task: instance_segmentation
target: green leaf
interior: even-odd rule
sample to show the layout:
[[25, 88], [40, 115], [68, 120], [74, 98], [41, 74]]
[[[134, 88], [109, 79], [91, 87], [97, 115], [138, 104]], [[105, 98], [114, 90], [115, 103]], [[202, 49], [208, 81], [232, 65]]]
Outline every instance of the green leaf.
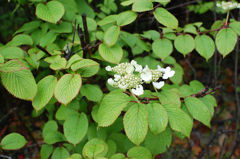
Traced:
[[153, 9], [153, 5], [151, 1], [149, 0], [135, 0], [132, 6], [132, 10], [136, 12], [143, 12], [148, 11]]
[[122, 12], [119, 14], [118, 15], [116, 19], [117, 21], [117, 25], [120, 26], [124, 26], [129, 24], [136, 20], [137, 16], [137, 13], [136, 13], [132, 11], [124, 11], [126, 12]]
[[111, 47], [107, 47], [105, 44], [101, 44], [98, 49], [100, 54], [102, 58], [108, 62], [115, 64], [118, 64], [121, 60], [123, 55], [123, 51], [121, 47], [119, 45], [115, 45]]
[[[4, 62], [4, 58], [0, 53], [0, 64], [3, 64]], [[1, 71], [1, 65], [0, 67], [0, 73]]]
[[103, 94], [101, 90], [98, 85], [95, 85], [87, 84], [82, 86], [80, 91], [82, 96], [86, 96], [87, 99], [91, 101], [97, 102], [101, 101]]
[[183, 35], [177, 36], [177, 37], [174, 42], [174, 45], [178, 52], [182, 53], [184, 56], [193, 51], [195, 47], [195, 40], [190, 35], [186, 34], [187, 35]]
[[[91, 18], [88, 17], [86, 18], [88, 30], [89, 31], [91, 32], [96, 30], [97, 28], [97, 24], [95, 20]], [[78, 23], [80, 27], [84, 30], [82, 18], [81, 16], [78, 16], [76, 17], [77, 21], [77, 25]]]
[[162, 105], [168, 104], [172, 104], [176, 107], [180, 108], [181, 104], [181, 103], [179, 95], [177, 95], [174, 91], [168, 90], [164, 90], [157, 94], [157, 97], [158, 95], [160, 101]]
[[82, 159], [82, 156], [79, 154], [75, 153], [73, 154], [68, 158], [66, 159]]
[[214, 115], [214, 107], [218, 106], [217, 105], [216, 100], [212, 95], [207, 95], [201, 98], [199, 98], [208, 108], [209, 112], [211, 116], [211, 119]]
[[222, 29], [217, 33], [216, 38], [216, 42], [215, 40], [216, 46], [218, 50], [223, 56], [224, 58], [227, 55], [232, 52], [236, 44], [238, 38], [236, 33], [230, 28], [226, 28]]
[[112, 155], [110, 159], [126, 159], [124, 154], [118, 153], [116, 154], [114, 154], [113, 157]]
[[153, 154], [154, 155], [156, 155], [162, 153], [166, 151], [168, 147], [170, 147], [172, 140], [172, 133], [170, 128], [168, 126], [163, 132], [157, 135], [155, 135], [150, 132], [149, 131], [144, 142], [144, 146], [150, 150]]
[[127, 155], [129, 158], [130, 159], [152, 159], [152, 155], [150, 151], [146, 148], [145, 147], [137, 146], [139, 147], [134, 147], [130, 149], [127, 153]]
[[178, 28], [178, 21], [174, 15], [173, 15], [165, 9], [160, 7], [161, 8], [157, 8], [154, 12], [154, 14], [153, 12], [155, 18], [156, 18], [159, 23], [167, 27], [174, 29]]
[[55, 25], [57, 24], [49, 24], [49, 28], [53, 31], [57, 33], [71, 33], [73, 29], [72, 28], [72, 24], [69, 22], [60, 22], [62, 23]]
[[73, 105], [74, 106], [78, 103], [74, 102], [75, 100], [72, 101], [72, 102], [65, 106], [66, 105], [61, 105], [58, 109], [55, 115], [56, 119], [59, 120], [66, 120], [69, 116], [73, 116], [78, 114], [77, 109], [74, 109]]
[[108, 145], [102, 140], [95, 138], [87, 142], [83, 148], [83, 152], [82, 153], [85, 158], [88, 158], [93, 159], [98, 157], [102, 157], [106, 155], [108, 151]]
[[24, 54], [23, 50], [18, 47], [5, 47], [4, 49], [0, 50], [0, 54], [6, 59], [20, 59], [24, 58]]
[[48, 32], [42, 36], [41, 37], [41, 38], [39, 42], [40, 46], [45, 47], [50, 44], [53, 43], [56, 39], [57, 38], [57, 34], [52, 30]]
[[65, 10], [64, 11], [64, 7], [60, 2], [56, 1], [49, 1], [46, 5], [42, 3], [39, 3], [36, 8], [36, 13], [37, 17], [45, 21], [52, 23], [56, 23], [61, 19], [64, 14]]
[[159, 39], [154, 41], [152, 45], [153, 52], [155, 55], [163, 60], [171, 54], [173, 50], [173, 46], [171, 41], [165, 38], [161, 39]]
[[99, 26], [103, 26], [107, 24], [112, 23], [116, 21], [118, 17], [117, 15], [110, 15], [106, 17], [101, 20], [97, 23]]
[[166, 111], [164, 107], [158, 103], [151, 103], [147, 105], [148, 112], [148, 116], [149, 128], [152, 133], [155, 134], [155, 135], [160, 133], [166, 129], [168, 122], [168, 116]]
[[9, 68], [9, 72], [2, 72], [0, 73], [3, 86], [14, 96], [21, 99], [26, 100], [32, 100], [35, 96], [37, 92], [37, 85], [35, 81], [34, 77], [31, 72], [31, 71], [26, 68], [20, 61], [15, 60], [11, 60], [4, 64], [5, 68], [4, 67], [5, 71]]
[[17, 30], [14, 34], [17, 34], [23, 32], [30, 32], [36, 29], [40, 26], [41, 22], [42, 21], [36, 20], [34, 21], [32, 21], [24, 24], [21, 28]]
[[62, 57], [59, 55], [54, 55], [56, 56], [51, 56], [44, 59], [44, 61], [48, 62], [49, 64], [50, 62], [50, 68], [54, 70], [60, 70], [65, 68], [67, 63], [66, 59]]
[[87, 116], [83, 113], [79, 114], [81, 115], [73, 115], [68, 117], [65, 121], [63, 125], [64, 133], [65, 136], [67, 140], [71, 143], [75, 145], [77, 144], [83, 139], [87, 132], [88, 128], [88, 121]]
[[194, 94], [198, 93], [204, 89], [205, 88], [203, 84], [200, 82], [196, 80], [194, 80], [190, 82], [190, 86], [192, 90], [193, 95]]
[[17, 35], [6, 45], [10, 46], [14, 46], [29, 45], [33, 45], [33, 41], [31, 37], [31, 36], [24, 34], [20, 34], [18, 35]]
[[215, 46], [214, 42], [209, 36], [205, 35], [198, 35], [198, 37], [197, 35], [195, 39], [196, 47], [196, 51], [203, 57], [207, 60], [209, 60], [213, 55], [215, 50]]
[[240, 36], [240, 22], [239, 21], [235, 21], [231, 23], [230, 22], [229, 27], [233, 30]]
[[97, 63], [97, 62], [90, 59], [85, 59], [81, 60], [75, 63], [71, 66], [71, 69], [74, 71], [76, 71], [80, 72], [81, 76], [84, 77], [90, 77], [94, 75], [98, 72], [100, 68], [99, 63]]
[[37, 93], [34, 99], [32, 104], [35, 110], [38, 111], [45, 107], [50, 100], [52, 98], [55, 86], [57, 82], [57, 78], [51, 75], [49, 75], [47, 76], [38, 82], [37, 87]]
[[53, 146], [52, 145], [44, 144], [41, 146], [40, 156], [41, 154], [41, 159], [48, 159], [53, 151]]
[[201, 122], [205, 125], [209, 127], [210, 127], [210, 125], [211, 115], [207, 106], [200, 100], [194, 97], [189, 97], [184, 100], [187, 108], [188, 108], [188, 110], [194, 119], [195, 119]]
[[128, 110], [124, 116], [123, 121], [124, 125], [124, 129], [128, 138], [135, 144], [138, 145], [143, 142], [147, 134], [148, 130], [148, 113], [146, 109], [145, 105], [141, 104], [133, 104]]
[[113, 26], [109, 28], [108, 28], [104, 35], [104, 43], [108, 46], [110, 47], [116, 44], [117, 41], [120, 33], [120, 27], [118, 26]]
[[2, 139], [0, 145], [1, 148], [5, 150], [14, 150], [22, 148], [27, 142], [25, 138], [21, 135], [17, 133], [13, 133], [9, 134]]
[[57, 147], [54, 151], [52, 155], [51, 159], [65, 159], [69, 157], [70, 155], [68, 151], [68, 150], [63, 147]]
[[79, 74], [65, 74], [65, 75], [61, 77], [57, 83], [54, 91], [54, 95], [59, 102], [65, 105], [66, 105], [74, 99], [78, 94], [80, 90], [82, 82], [81, 77]]
[[166, 104], [168, 105], [163, 105], [167, 111], [168, 114], [170, 127], [175, 131], [179, 132], [188, 137], [190, 137], [190, 135], [193, 125], [193, 121], [191, 117], [182, 110], [174, 105], [170, 104]]
[[129, 96], [128, 96], [120, 91], [118, 90], [111, 92], [104, 97], [100, 105], [97, 115], [97, 121], [99, 126], [105, 127], [111, 125], [117, 119], [121, 112], [127, 105], [130, 100]]

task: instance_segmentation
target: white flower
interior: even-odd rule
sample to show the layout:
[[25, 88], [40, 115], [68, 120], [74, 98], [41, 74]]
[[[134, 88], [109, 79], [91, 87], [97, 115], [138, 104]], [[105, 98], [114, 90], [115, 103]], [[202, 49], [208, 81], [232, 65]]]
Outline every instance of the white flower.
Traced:
[[112, 71], [112, 70], [111, 66], [107, 66], [105, 69], [107, 70], [105, 71]]
[[136, 61], [132, 60], [130, 64], [135, 67], [135, 71], [141, 73], [142, 71], [142, 66], [138, 64], [137, 63]]
[[153, 82], [153, 86], [157, 89], [161, 89], [164, 85], [164, 81], [159, 81], [161, 82]]
[[144, 93], [143, 86], [142, 85], [138, 85], [135, 89], [131, 89], [134, 94], [138, 96], [142, 95]]
[[138, 64], [137, 63], [135, 60], [133, 60], [129, 63], [134, 66]]
[[121, 78], [121, 76], [116, 74], [115, 73], [114, 78], [115, 81], [119, 81]]
[[157, 70], [161, 72], [165, 72], [165, 68], [161, 68], [158, 64], [157, 66]]
[[162, 78], [165, 79], [167, 79], [174, 76], [175, 72], [173, 69], [172, 71], [170, 67], [168, 67], [164, 70], [164, 74]]
[[130, 65], [126, 67], [126, 72], [129, 74], [133, 73], [134, 69], [135, 68], [131, 65]]
[[118, 87], [123, 90], [126, 90], [128, 86], [127, 84], [125, 85], [119, 84]]
[[152, 73], [150, 69], [149, 70], [148, 65], [146, 65], [145, 68], [144, 67], [142, 74], [141, 72], [141, 76], [142, 80], [146, 82], [147, 83], [148, 83], [152, 81]]
[[110, 77], [107, 81], [109, 85], [113, 86], [115, 83], [113, 79], [111, 78]]

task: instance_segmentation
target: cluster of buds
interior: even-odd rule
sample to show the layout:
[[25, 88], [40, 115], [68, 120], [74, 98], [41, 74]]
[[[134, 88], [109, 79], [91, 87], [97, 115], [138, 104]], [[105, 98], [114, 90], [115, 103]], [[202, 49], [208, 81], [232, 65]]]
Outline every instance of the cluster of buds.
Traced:
[[114, 72], [114, 78], [109, 78], [107, 82], [112, 86], [115, 87], [119, 88], [123, 90], [127, 90], [128, 89], [136, 95], [141, 95], [145, 92], [144, 91], [142, 84], [146, 83], [147, 84], [153, 83], [154, 88], [159, 89], [163, 87], [164, 85], [164, 81], [160, 80], [160, 78], [165, 80], [173, 76], [174, 76], [175, 72], [170, 67], [164, 68], [159, 67], [161, 66], [157, 66], [157, 69], [154, 70], [149, 68], [147, 64], [144, 68], [135, 61], [133, 60], [129, 63], [121, 63], [114, 67], [108, 66], [106, 68], [107, 71]]
[[223, 2], [219, 2], [215, 5], [217, 5], [217, 7], [222, 8], [224, 10], [228, 11], [236, 8], [240, 8], [240, 3], [234, 2], [227, 2], [221, 1]]

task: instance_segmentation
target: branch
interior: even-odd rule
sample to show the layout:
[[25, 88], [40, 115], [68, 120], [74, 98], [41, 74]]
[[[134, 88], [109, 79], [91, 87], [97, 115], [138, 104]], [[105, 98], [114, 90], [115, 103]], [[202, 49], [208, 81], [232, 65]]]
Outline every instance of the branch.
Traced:
[[39, 45], [35, 46], [40, 50], [49, 55], [52, 56], [51, 53], [49, 53], [46, 49]]

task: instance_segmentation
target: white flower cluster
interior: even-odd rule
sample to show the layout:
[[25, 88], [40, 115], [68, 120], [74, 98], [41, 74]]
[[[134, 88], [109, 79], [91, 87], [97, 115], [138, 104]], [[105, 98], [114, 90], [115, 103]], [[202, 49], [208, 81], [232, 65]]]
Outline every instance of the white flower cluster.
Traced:
[[107, 82], [113, 87], [117, 87], [124, 90], [129, 89], [136, 95], [141, 95], [145, 92], [144, 91], [142, 84], [147, 83], [148, 84], [152, 82], [153, 86], [157, 89], [161, 89], [164, 85], [164, 81], [162, 81], [158, 82], [160, 78], [165, 79], [167, 79], [173, 76], [174, 76], [175, 72], [169, 67], [165, 68], [161, 68], [159, 65], [156, 70], [150, 69], [147, 64], [144, 68], [135, 61], [133, 60], [129, 63], [121, 63], [114, 67], [108, 66], [106, 68], [107, 71], [111, 71], [117, 74], [114, 74], [114, 78], [109, 78]]
[[222, 8], [224, 10], [231, 10], [236, 8], [240, 8], [240, 3], [234, 2], [227, 2], [221, 1], [223, 2], [219, 2], [215, 5], [217, 5], [217, 7]]

